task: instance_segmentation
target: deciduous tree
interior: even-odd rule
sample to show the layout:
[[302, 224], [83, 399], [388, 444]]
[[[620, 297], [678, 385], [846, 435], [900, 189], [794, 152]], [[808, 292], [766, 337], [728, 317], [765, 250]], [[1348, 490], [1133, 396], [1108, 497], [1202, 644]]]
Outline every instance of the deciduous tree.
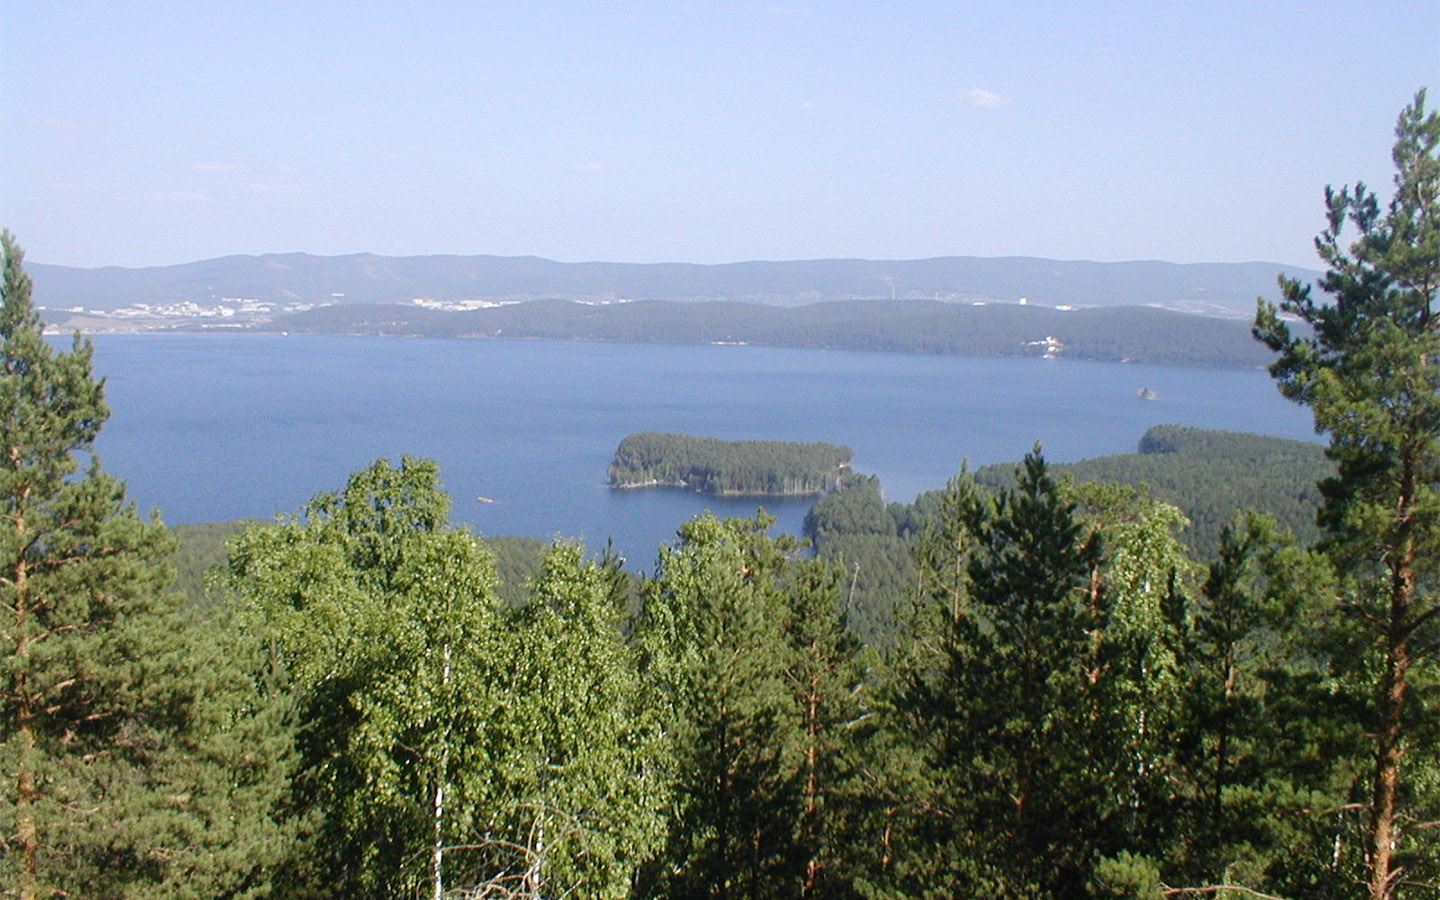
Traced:
[[342, 492], [317, 496], [300, 517], [246, 532], [232, 548], [228, 581], [246, 605], [252, 626], [264, 637], [292, 686], [303, 725], [298, 744], [301, 766], [292, 802], [319, 817], [309, 870], [289, 889], [366, 896], [424, 893], [442, 897], [447, 885], [472, 883], [486, 876], [475, 855], [449, 853], [451, 847], [474, 845], [500, 803], [493, 790], [516, 763], [502, 739], [503, 729], [517, 724], [506, 714], [507, 644], [495, 595], [492, 557], [471, 534], [447, 528], [448, 499], [440, 489], [436, 464], [407, 458], [396, 468], [382, 460], [351, 477]]

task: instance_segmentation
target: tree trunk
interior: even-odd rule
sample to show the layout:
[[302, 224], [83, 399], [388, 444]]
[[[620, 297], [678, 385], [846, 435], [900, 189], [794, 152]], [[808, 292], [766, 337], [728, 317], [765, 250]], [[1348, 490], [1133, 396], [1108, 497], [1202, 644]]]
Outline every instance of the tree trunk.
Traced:
[[[444, 894], [443, 864], [444, 850], [444, 836], [443, 831], [445, 808], [445, 787], [448, 774], [449, 740], [447, 740], [442, 750], [442, 756], [436, 778], [433, 802], [433, 836], [431, 865], [432, 887], [432, 900], [443, 900]], [[451, 676], [451, 648], [448, 643], [443, 647], [444, 661], [442, 673], [442, 690], [449, 684]]]
[[801, 894], [802, 898], [813, 897], [821, 865], [819, 858], [818, 822], [819, 779], [818, 774], [819, 744], [821, 729], [818, 718], [820, 700], [818, 683], [819, 677], [817, 673], [812, 678], [806, 698], [807, 706], [806, 718], [807, 746], [805, 752], [806, 779], [804, 788], [803, 829], [803, 842], [807, 855], [804, 878]]
[[[16, 770], [16, 835], [20, 848], [19, 900], [35, 900], [38, 896], [38, 859], [40, 842], [35, 810], [38, 793], [35, 777], [36, 742], [35, 737], [36, 702], [28, 679], [28, 662], [31, 641], [26, 633], [30, 623], [26, 620], [32, 611], [28, 585], [28, 571], [24, 556], [26, 520], [24, 505], [29, 487], [19, 491], [15, 524], [18, 555], [14, 565], [15, 656], [17, 661], [14, 692], [17, 738], [20, 751]], [[18, 468], [18, 448], [12, 447], [10, 454], [13, 466]]]
[[[20, 756], [18, 765], [16, 806], [17, 836], [21, 851], [21, 866], [19, 890], [20, 900], [36, 900], [38, 896], [38, 857], [39, 841], [34, 806], [37, 795], [33, 768], [35, 743], [33, 729], [33, 713], [28, 702], [23, 702], [17, 715]], [[18, 679], [20, 692], [28, 693], [23, 677]]]
[[443, 900], [444, 893], [443, 868], [443, 820], [445, 793], [443, 779], [436, 784], [434, 795], [434, 833], [432, 849], [431, 872], [433, 889], [432, 894], [433, 900]]
[[1397, 797], [1403, 751], [1404, 713], [1408, 682], [1411, 624], [1409, 617], [1414, 595], [1413, 542], [1407, 542], [1392, 578], [1385, 667], [1381, 685], [1381, 721], [1376, 740], [1376, 767], [1372, 791], [1370, 833], [1370, 900], [1389, 900], [1391, 896], [1396, 872], [1392, 871]]

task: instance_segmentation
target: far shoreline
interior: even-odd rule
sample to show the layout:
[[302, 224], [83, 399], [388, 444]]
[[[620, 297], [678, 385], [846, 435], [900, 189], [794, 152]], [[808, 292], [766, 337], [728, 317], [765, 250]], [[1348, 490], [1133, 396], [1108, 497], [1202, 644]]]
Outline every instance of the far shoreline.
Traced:
[[1161, 362], [1130, 357], [1110, 359], [1081, 356], [1035, 356], [1024, 354], [953, 353], [922, 350], [836, 346], [817, 346], [760, 342], [730, 343], [697, 340], [691, 341], [619, 340], [601, 338], [567, 337], [492, 336], [483, 334], [433, 335], [414, 333], [384, 333], [357, 331], [291, 331], [242, 328], [91, 329], [87, 328], [70, 329], [47, 322], [43, 335], [51, 339], [67, 339], [76, 334], [86, 338], [170, 337], [317, 338], [356, 338], [470, 342], [527, 343], [627, 346], [712, 347], [729, 351], [775, 350], [829, 353], [855, 353], [870, 356], [927, 356], [957, 359], [1004, 360], [1112, 365], [1137, 365], [1192, 370], [1266, 371], [1267, 364], [1243, 365], [1221, 362], [1201, 363]]

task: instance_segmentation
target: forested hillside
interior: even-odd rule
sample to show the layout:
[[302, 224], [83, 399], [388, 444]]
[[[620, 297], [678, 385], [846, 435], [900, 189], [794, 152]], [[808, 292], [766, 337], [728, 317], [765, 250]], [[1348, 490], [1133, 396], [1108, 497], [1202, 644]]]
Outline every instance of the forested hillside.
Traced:
[[744, 343], [794, 347], [1039, 358], [1048, 353], [1066, 358], [1179, 365], [1205, 365], [1259, 368], [1268, 356], [1251, 338], [1247, 323], [1138, 307], [1065, 310], [1010, 304], [967, 305], [922, 300], [829, 302], [784, 309], [735, 302], [679, 303], [658, 301], [595, 305], [549, 300], [467, 311], [445, 311], [409, 306], [330, 306], [276, 318], [265, 329], [288, 332], [391, 334], [449, 337], [679, 343]]
[[[1264, 510], [1281, 528], [1308, 542], [1318, 536], [1315, 518], [1321, 502], [1317, 482], [1335, 472], [1319, 444], [1256, 435], [1163, 424], [1147, 431], [1139, 440], [1137, 453], [1112, 455], [1074, 463], [1049, 465], [1050, 472], [1068, 484], [1102, 483], [1132, 487], [1177, 508], [1185, 518], [1175, 535], [1196, 559], [1211, 559], [1218, 552], [1223, 532], [1244, 509]], [[917, 573], [915, 554], [919, 541], [946, 517], [942, 489], [920, 495], [911, 504], [884, 503], [881, 483], [873, 476], [858, 476], [840, 492], [818, 500], [807, 515], [804, 530], [820, 557], [840, 561], [851, 575], [851, 624], [872, 639], [884, 639], [893, 628], [893, 603], [915, 584]], [[967, 476], [988, 492], [1015, 487], [1017, 465], [1000, 464], [980, 468]]]
[[[1180, 536], [1201, 560], [1211, 558], [1218, 548], [1219, 533], [1239, 509], [1259, 508], [1275, 518], [1279, 525], [1307, 543], [1319, 537], [1315, 517], [1322, 497], [1316, 483], [1334, 474], [1334, 465], [1325, 458], [1322, 445], [1259, 435], [1172, 425], [1152, 427], [1140, 439], [1136, 453], [1114, 455], [1054, 466], [1054, 470], [1079, 482], [1100, 481], [1146, 488], [1151, 496], [1181, 508], [1190, 523]], [[977, 482], [996, 486], [1014, 481], [1012, 466], [988, 466], [976, 471]]]
[[[171, 529], [175, 539], [175, 549], [169, 560], [175, 571], [174, 588], [196, 607], [208, 607], [224, 594], [224, 590], [214, 590], [213, 577], [227, 561], [231, 542], [251, 528], [266, 524], [257, 520], [235, 520], [226, 522], [176, 525]], [[497, 597], [503, 602], [513, 606], [521, 605], [529, 598], [529, 585], [541, 572], [550, 544], [534, 538], [496, 536], [483, 538], [484, 543], [495, 559]]]

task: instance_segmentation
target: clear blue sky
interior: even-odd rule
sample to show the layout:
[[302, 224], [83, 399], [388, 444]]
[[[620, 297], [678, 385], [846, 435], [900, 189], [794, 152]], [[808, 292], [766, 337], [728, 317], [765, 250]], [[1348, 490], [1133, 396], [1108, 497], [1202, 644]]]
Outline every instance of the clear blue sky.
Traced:
[[1417, 88], [1428, 85], [1440, 107], [1440, 0], [1351, 2], [720, 2], [72, 2], [0, 0], [0, 215], [35, 261], [85, 266], [169, 264], [234, 253], [531, 254], [562, 260], [719, 262], [752, 259], [1033, 255], [1068, 259], [1277, 262], [1311, 267], [1324, 185], [1364, 180], [1388, 188], [1393, 121]]

